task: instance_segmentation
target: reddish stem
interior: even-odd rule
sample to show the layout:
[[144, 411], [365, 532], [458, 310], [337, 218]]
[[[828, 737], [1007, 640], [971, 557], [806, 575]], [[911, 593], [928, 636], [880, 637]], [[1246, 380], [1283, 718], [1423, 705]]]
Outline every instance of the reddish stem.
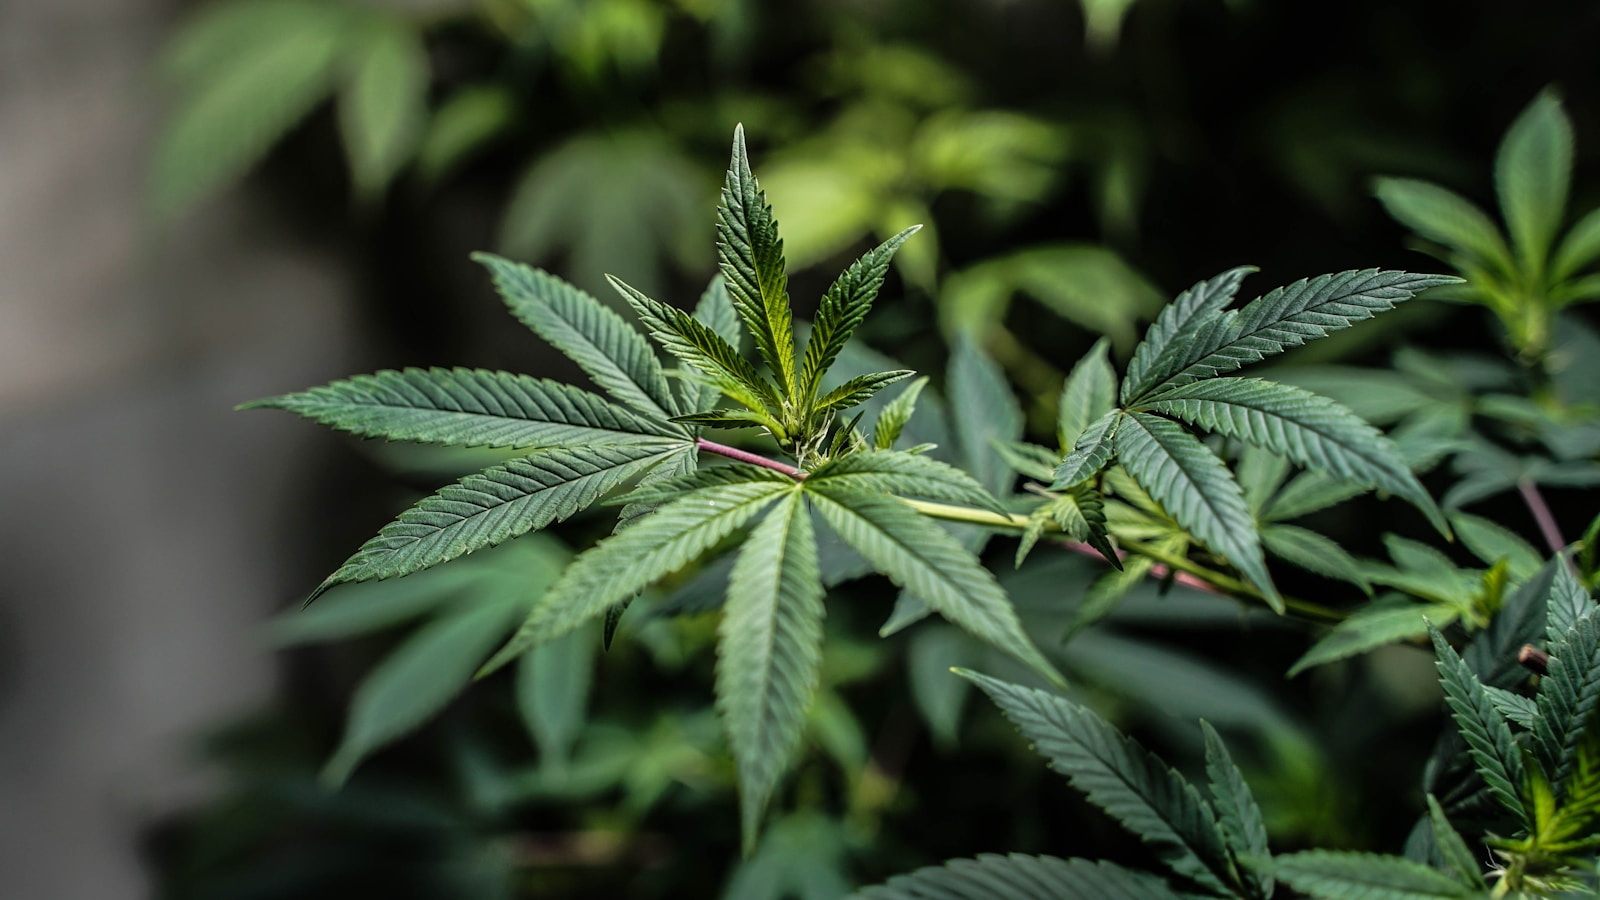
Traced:
[[[1222, 590], [1187, 572], [1177, 572], [1173, 577], [1173, 583], [1202, 592], [1222, 596]], [[1103, 555], [1088, 544], [1067, 540], [1062, 540], [1055, 543], [1064, 549], [1096, 559], [1103, 559]], [[1168, 567], [1160, 563], [1154, 563], [1149, 572], [1149, 577], [1159, 581], [1168, 575]], [[1116, 550], [1119, 559], [1126, 559], [1126, 551]]]
[[1517, 482], [1518, 490], [1537, 524], [1540, 531], [1551, 551], [1558, 554], [1564, 550], [1566, 543], [1561, 534], [1558, 524], [1537, 486], [1532, 480], [1525, 478]]
[[726, 445], [700, 438], [696, 441], [698, 448], [705, 452], [723, 456], [727, 458], [777, 471], [797, 480], [805, 479], [807, 473], [802, 469], [767, 458], [763, 456]]

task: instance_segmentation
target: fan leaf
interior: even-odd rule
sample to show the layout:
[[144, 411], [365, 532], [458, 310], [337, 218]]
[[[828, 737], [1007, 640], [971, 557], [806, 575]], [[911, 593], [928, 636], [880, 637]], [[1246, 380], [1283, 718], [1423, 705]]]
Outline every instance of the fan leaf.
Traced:
[[1244, 277], [1257, 271], [1256, 267], [1244, 266], [1235, 268], [1192, 286], [1164, 307], [1132, 355], [1121, 390], [1121, 397], [1125, 403], [1142, 394], [1153, 386], [1151, 370], [1156, 361], [1181, 334], [1190, 329], [1191, 324], [1219, 312], [1233, 300]]
[[810, 472], [809, 481], [812, 485], [825, 483], [856, 491], [881, 491], [934, 500], [941, 500], [982, 507], [1003, 515], [1007, 512], [993, 496], [964, 471], [921, 454], [898, 451], [871, 450], [846, 455], [823, 464]]
[[883, 885], [863, 889], [852, 895], [852, 900], [1032, 900], [1179, 900], [1183, 898], [1157, 877], [1106, 862], [1015, 854], [983, 854], [974, 859], [957, 859], [895, 877]]
[[922, 227], [918, 225], [905, 229], [862, 256], [843, 272], [823, 296], [806, 342], [800, 376], [800, 394], [806, 398], [814, 397], [821, 379], [868, 313], [881, 287], [895, 251]]
[[750, 168], [741, 124], [735, 130], [730, 164], [722, 190], [716, 227], [720, 269], [732, 302], [753, 338], [759, 354], [781, 383], [785, 397], [796, 395], [795, 351], [782, 241], [770, 206]]
[[[1222, 739], [1210, 723], [1202, 720], [1201, 725], [1205, 743], [1206, 768], [1213, 802], [1223, 837], [1236, 860], [1266, 861], [1271, 859], [1267, 831], [1261, 811]], [[1274, 885], [1270, 874], [1255, 867], [1242, 871], [1255, 898], [1272, 897]]]
[[1436, 628], [1429, 626], [1436, 653], [1437, 665], [1448, 704], [1471, 756], [1490, 793], [1526, 826], [1531, 821], [1520, 794], [1526, 778], [1521, 750], [1503, 718], [1476, 677]]
[[1277, 857], [1272, 864], [1272, 871], [1278, 879], [1301, 893], [1327, 900], [1466, 900], [1485, 897], [1484, 891], [1467, 888], [1445, 874], [1404, 858], [1366, 853], [1313, 850]]

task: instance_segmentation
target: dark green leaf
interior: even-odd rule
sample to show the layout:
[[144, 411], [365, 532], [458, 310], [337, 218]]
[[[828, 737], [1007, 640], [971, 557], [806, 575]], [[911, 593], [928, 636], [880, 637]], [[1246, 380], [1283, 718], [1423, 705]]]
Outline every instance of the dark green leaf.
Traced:
[[1126, 403], [1153, 386], [1151, 368], [1157, 360], [1181, 334], [1190, 332], [1194, 324], [1222, 310], [1234, 297], [1244, 277], [1259, 270], [1249, 265], [1235, 268], [1193, 286], [1181, 294], [1162, 310], [1133, 354], [1121, 390], [1121, 399]]
[[851, 896], [853, 900], [1179, 900], [1183, 897], [1154, 876], [1121, 867], [1108, 862], [1038, 856], [985, 854], [973, 859], [955, 859], [937, 867], [929, 867], [892, 878], [884, 885], [864, 889]]
[[1122, 423], [1124, 415], [1121, 410], [1114, 410], [1089, 425], [1079, 437], [1070, 452], [1055, 469], [1052, 490], [1061, 490], [1073, 487], [1086, 481], [1111, 464], [1116, 455], [1116, 434]]
[[1321, 900], [1475, 900], [1487, 900], [1486, 891], [1468, 889], [1443, 873], [1400, 857], [1363, 853], [1313, 850], [1277, 857], [1272, 864], [1272, 871], [1278, 879], [1296, 890]]
[[968, 337], [957, 337], [953, 343], [947, 378], [946, 395], [952, 420], [952, 430], [960, 463], [980, 484], [996, 495], [1006, 495], [1013, 485], [1014, 474], [994, 447], [995, 442], [1021, 440], [1025, 423], [1022, 410], [1002, 370]]
[[914, 413], [918, 397], [929, 381], [925, 375], [910, 382], [895, 399], [884, 405], [875, 422], [873, 430], [873, 443], [876, 448], [882, 450], [891, 450]]
[[1102, 338], [1075, 365], [1064, 382], [1059, 402], [1057, 431], [1060, 446], [1065, 450], [1073, 446], [1089, 425], [1115, 409], [1117, 404], [1117, 390], [1116, 375], [1109, 358], [1109, 340]]
[[[1537, 702], [1539, 713], [1532, 730], [1534, 746], [1547, 780], [1559, 794], [1594, 723], [1600, 703], [1600, 613], [1589, 612], [1548, 643], [1546, 651], [1549, 655], [1546, 674], [1541, 680]], [[1551, 609], [1557, 608], [1552, 596]]]
[[1477, 678], [1435, 628], [1430, 627], [1442, 684], [1455, 721], [1480, 774], [1492, 795], [1526, 826], [1530, 820], [1521, 796], [1525, 773], [1521, 749]]
[[795, 354], [793, 344], [793, 329], [782, 243], [772, 211], [749, 166], [742, 125], [735, 128], [731, 160], [718, 208], [717, 239], [721, 271], [731, 299], [752, 336], [759, 354], [782, 384], [784, 397], [796, 395]]
[[[1201, 726], [1205, 743], [1206, 768], [1214, 807], [1223, 836], [1235, 858], [1259, 863], [1271, 860], [1267, 831], [1261, 811], [1221, 737], [1209, 723], [1202, 719]], [[1272, 897], [1274, 886], [1270, 872], [1258, 867], [1251, 867], [1241, 873], [1248, 882], [1253, 895], [1258, 898]]]
[[1461, 613], [1456, 607], [1444, 604], [1420, 604], [1392, 595], [1386, 597], [1359, 609], [1337, 625], [1294, 664], [1287, 673], [1290, 678], [1311, 668], [1355, 656], [1392, 643], [1419, 638], [1427, 634], [1427, 621], [1443, 628]]
[[1434, 839], [1445, 864], [1445, 871], [1464, 887], [1477, 892], [1487, 891], [1487, 887], [1477, 855], [1472, 852], [1450, 823], [1436, 798], [1430, 793], [1427, 798], [1429, 809], [1429, 819]]
[[912, 370], [899, 370], [854, 377], [818, 399], [812, 407], [812, 414], [818, 416], [828, 413], [852, 408], [865, 402], [884, 388], [914, 375]]
[[1006, 515], [1004, 507], [970, 476], [961, 470], [924, 455], [898, 451], [873, 450], [849, 454], [822, 464], [811, 472], [807, 483], [812, 485], [827, 484], [854, 491], [881, 491], [933, 500], [942, 500], [985, 508]]
[[806, 397], [815, 397], [821, 377], [830, 367], [870, 309], [882, 284], [895, 251], [919, 229], [920, 225], [903, 230], [860, 258], [842, 273], [822, 298], [806, 343], [800, 377], [800, 393]]
[[1335, 542], [1321, 534], [1296, 526], [1277, 523], [1261, 525], [1260, 536], [1266, 552], [1311, 572], [1354, 584], [1370, 595], [1371, 586], [1359, 562]]

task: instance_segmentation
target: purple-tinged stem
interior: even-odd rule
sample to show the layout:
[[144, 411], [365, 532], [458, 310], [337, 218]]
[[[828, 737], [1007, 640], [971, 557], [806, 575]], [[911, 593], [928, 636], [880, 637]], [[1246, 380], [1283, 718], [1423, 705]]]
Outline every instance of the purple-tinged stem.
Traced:
[[1518, 481], [1517, 488], [1534, 519], [1550, 550], [1554, 553], [1560, 553], [1566, 548], [1566, 542], [1562, 536], [1557, 522], [1537, 486], [1532, 480], [1525, 478]]
[[803, 480], [807, 474], [804, 470], [760, 455], [701, 438], [697, 440], [697, 447], [705, 452], [723, 456], [727, 458], [777, 471], [797, 480]]

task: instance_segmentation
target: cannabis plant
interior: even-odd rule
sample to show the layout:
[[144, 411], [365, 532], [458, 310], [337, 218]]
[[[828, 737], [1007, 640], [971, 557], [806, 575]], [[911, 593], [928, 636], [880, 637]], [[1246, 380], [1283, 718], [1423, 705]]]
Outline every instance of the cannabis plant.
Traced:
[[[1090, 709], [1050, 692], [957, 670], [987, 693], [1040, 754], [1093, 803], [1142, 839], [1165, 870], [1159, 875], [1090, 859], [991, 854], [916, 871], [854, 895], [862, 900], [1047, 900], [1220, 897], [1263, 900], [1279, 895], [1280, 884], [1308, 897], [1332, 900], [1594, 896], [1600, 831], [1600, 606], [1574, 579], [1565, 559], [1558, 557], [1545, 569], [1542, 592], [1527, 592], [1507, 609], [1500, 633], [1481, 637], [1466, 654], [1494, 677], [1486, 663], [1506, 664], [1490, 654], [1522, 623], [1543, 621], [1546, 646], [1523, 651], [1545, 674], [1532, 694], [1488, 685], [1436, 628], [1432, 632], [1440, 680], [1460, 737], [1431, 768], [1463, 767], [1470, 775], [1454, 796], [1427, 795], [1428, 810], [1404, 856], [1313, 849], [1274, 856], [1261, 810], [1219, 734], [1203, 720], [1206, 793]], [[1485, 798], [1502, 813], [1493, 831], [1458, 831], [1449, 814], [1481, 809]]]
[[[830, 286], [803, 341], [796, 333], [778, 224], [751, 170], [739, 128], [716, 215], [720, 275], [691, 314], [612, 279], [612, 285], [676, 366], [664, 365], [641, 332], [600, 302], [551, 275], [495, 256], [479, 256], [514, 315], [583, 369], [604, 394], [529, 376], [467, 369], [389, 370], [246, 405], [282, 409], [364, 437], [515, 450], [518, 456], [448, 485], [386, 525], [317, 588], [311, 599], [339, 585], [405, 576], [547, 527], [602, 501], [621, 508], [615, 533], [583, 552], [543, 592], [529, 589], [522, 625], [479, 672], [490, 672], [597, 619], [607, 621], [607, 640], [635, 595], [731, 541], [738, 543], [721, 614], [715, 693], [741, 782], [744, 843], [753, 847], [764, 809], [795, 753], [819, 676], [825, 585], [842, 579], [819, 554], [818, 521], [867, 564], [907, 590], [895, 620], [904, 625], [930, 609], [1060, 687], [1063, 677], [1027, 634], [993, 573], [936, 519], [1020, 532], [1031, 545], [1051, 530], [1088, 543], [1118, 566], [1120, 551], [1147, 558], [1226, 594], [1312, 614], [1321, 608], [1281, 597], [1266, 568], [1254, 521], [1235, 476], [1190, 426], [1255, 444], [1343, 483], [1384, 489], [1419, 506], [1442, 531], [1449, 528], [1392, 443], [1333, 400], [1269, 381], [1219, 376], [1370, 317], [1451, 278], [1364, 269], [1295, 282], [1235, 310], [1226, 309], [1247, 269], [1235, 269], [1193, 287], [1163, 311], [1133, 355], [1120, 387], [1103, 354], [1078, 367], [1063, 397], [1061, 435], [1067, 458], [1045, 450], [1055, 477], [1035, 510], [1013, 513], [974, 475], [930, 457], [928, 446], [899, 447], [922, 385], [914, 381], [865, 425], [857, 407], [913, 372], [899, 369], [863, 373], [830, 387], [829, 375], [874, 302], [895, 252], [917, 229], [904, 230], [850, 265]], [[761, 454], [708, 439], [710, 429], [755, 430], [768, 449]], [[747, 337], [758, 360], [741, 355]]]

